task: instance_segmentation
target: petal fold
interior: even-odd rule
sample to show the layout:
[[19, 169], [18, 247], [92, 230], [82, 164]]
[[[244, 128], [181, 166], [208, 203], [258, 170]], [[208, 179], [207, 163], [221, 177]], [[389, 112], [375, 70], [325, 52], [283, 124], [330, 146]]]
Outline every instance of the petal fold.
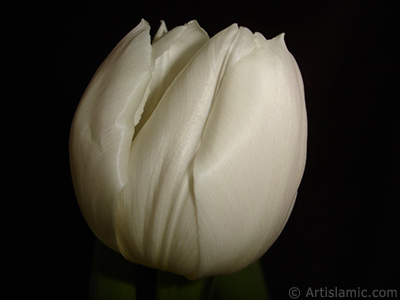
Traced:
[[150, 90], [151, 90], [142, 115], [140, 122], [135, 129], [136, 136], [152, 114], [165, 92], [175, 79], [178, 74], [185, 68], [188, 63], [201, 47], [209, 41], [208, 34], [200, 27], [196, 21], [191, 21], [186, 25], [177, 27], [166, 33], [154, 42], [152, 46], [152, 56], [155, 66], [151, 81]]
[[117, 208], [117, 234], [121, 251], [129, 260], [138, 261], [149, 266], [171, 271], [192, 278], [197, 278], [199, 261], [199, 249], [197, 216], [193, 189], [192, 166], [194, 157], [200, 145], [201, 137], [213, 101], [221, 70], [230, 46], [238, 31], [237, 26], [231, 26], [220, 33], [203, 46], [177, 76], [162, 96], [156, 108], [134, 140], [130, 158], [130, 181], [125, 188]]

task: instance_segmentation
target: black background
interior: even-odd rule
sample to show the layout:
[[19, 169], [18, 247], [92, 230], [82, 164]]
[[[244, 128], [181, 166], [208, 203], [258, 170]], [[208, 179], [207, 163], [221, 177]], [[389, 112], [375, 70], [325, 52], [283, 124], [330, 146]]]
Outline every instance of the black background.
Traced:
[[[398, 73], [396, 19], [393, 15], [395, 2], [373, 1], [219, 1], [194, 3], [190, 1], [136, 2], [99, 2], [83, 3], [61, 2], [39, 5], [35, 2], [16, 2], [5, 10], [4, 63], [13, 63], [6, 71], [5, 90], [11, 92], [3, 101], [16, 107], [5, 107], [4, 119], [11, 118], [3, 128], [12, 135], [6, 147], [21, 165], [14, 163], [8, 180], [17, 184], [12, 193], [12, 203], [18, 206], [13, 210], [6, 210], [16, 217], [13, 222], [27, 221], [23, 229], [11, 224], [11, 240], [7, 240], [7, 248], [17, 255], [14, 262], [21, 262], [8, 277], [20, 287], [26, 287], [28, 282], [33, 284], [27, 292], [50, 299], [86, 299], [94, 237], [81, 215], [74, 195], [69, 172], [68, 149], [69, 128], [76, 107], [85, 88], [97, 68], [118, 41], [144, 18], [151, 24], [153, 36], [162, 19], [170, 29], [194, 19], [212, 36], [234, 22], [258, 32], [269, 39], [284, 31], [287, 46], [298, 62], [304, 79], [309, 126], [307, 165], [294, 210], [282, 234], [262, 259], [268, 286], [272, 299], [289, 299], [288, 292], [291, 287], [300, 287], [303, 299], [308, 288], [397, 289], [399, 294], [399, 234], [397, 185], [399, 181], [398, 139], [399, 135], [398, 110]], [[17, 292], [26, 292], [26, 288], [17, 288]]]

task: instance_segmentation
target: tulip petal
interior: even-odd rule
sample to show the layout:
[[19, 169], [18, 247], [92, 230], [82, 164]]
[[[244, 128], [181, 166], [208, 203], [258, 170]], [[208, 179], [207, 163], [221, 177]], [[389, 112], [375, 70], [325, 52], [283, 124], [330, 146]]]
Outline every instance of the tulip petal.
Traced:
[[119, 194], [128, 179], [128, 165], [129, 153], [134, 132], [134, 127], [139, 121], [149, 90], [149, 85], [152, 67], [151, 47], [149, 32], [150, 28], [146, 21], [142, 20], [114, 49], [99, 68], [85, 91], [73, 120], [70, 139], [70, 151], [71, 171], [76, 194], [82, 212], [93, 232], [108, 246], [116, 250], [118, 249], [115, 238], [115, 205]]
[[259, 259], [272, 244], [283, 228], [291, 211], [304, 168], [306, 151], [306, 117], [303, 87], [299, 70], [295, 61], [284, 45], [283, 36], [267, 41], [260, 34], [255, 35], [257, 47], [252, 53], [237, 60], [225, 74], [208, 119], [202, 138], [202, 142], [194, 162], [193, 175], [199, 233], [201, 262], [199, 272], [199, 277], [217, 274], [232, 273]]
[[161, 24], [155, 35], [153, 39], [153, 43], [155, 42], [162, 37], [168, 32], [168, 30], [164, 21], [162, 19]]
[[184, 275], [192, 279], [197, 278], [199, 263], [199, 248], [197, 216], [193, 191], [192, 163], [199, 146], [203, 130], [209, 113], [220, 76], [220, 71], [238, 30], [237, 26], [231, 26], [214, 37], [201, 48], [174, 80], [172, 85], [166, 90], [157, 106], [134, 140], [132, 146], [129, 167], [131, 171], [129, 182], [125, 187], [117, 211], [117, 235], [121, 251], [129, 260], [136, 261], [148, 266]]
[[155, 66], [151, 82], [151, 91], [147, 101], [140, 121], [135, 128], [135, 135], [137, 135], [152, 113], [167, 89], [176, 77], [183, 69], [196, 53], [209, 39], [208, 34], [200, 27], [196, 21], [190, 21], [187, 25], [176, 27], [171, 30], [155, 41], [152, 46], [152, 54]]

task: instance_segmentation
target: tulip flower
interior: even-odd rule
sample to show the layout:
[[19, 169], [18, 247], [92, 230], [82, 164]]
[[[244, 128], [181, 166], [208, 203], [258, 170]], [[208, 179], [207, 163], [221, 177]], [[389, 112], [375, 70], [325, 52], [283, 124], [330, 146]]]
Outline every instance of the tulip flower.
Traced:
[[164, 21], [151, 42], [150, 27], [143, 19], [114, 49], [99, 68], [84, 93], [73, 120], [70, 138], [70, 157], [72, 178], [77, 199], [84, 218], [98, 239], [133, 263], [182, 275], [191, 280], [210, 276], [234, 273], [257, 261], [275, 241], [286, 223], [293, 207], [305, 166], [307, 135], [307, 121], [302, 77], [295, 60], [286, 47], [283, 34], [268, 40], [261, 34], [235, 24], [223, 30], [210, 39], [205, 31], [194, 21], [168, 31]]

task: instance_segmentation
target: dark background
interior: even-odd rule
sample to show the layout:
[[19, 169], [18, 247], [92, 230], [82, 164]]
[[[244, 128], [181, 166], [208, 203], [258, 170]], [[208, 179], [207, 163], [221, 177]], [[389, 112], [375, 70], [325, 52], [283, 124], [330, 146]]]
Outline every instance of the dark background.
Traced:
[[[62, 2], [40, 5], [35, 2], [16, 2], [5, 10], [4, 63], [13, 62], [6, 73], [6, 89], [12, 93], [4, 101], [16, 107], [5, 111], [13, 120], [5, 129], [16, 128], [10, 133], [23, 146], [9, 147], [22, 163], [21, 168], [13, 166], [19, 175], [10, 177], [13, 182], [29, 182], [13, 190], [17, 210], [28, 214], [26, 228], [11, 234], [21, 245], [8, 241], [9, 248], [24, 265], [28, 261], [30, 266], [8, 277], [14, 283], [34, 283], [28, 292], [53, 299], [86, 299], [92, 253], [95, 239], [81, 215], [74, 195], [69, 172], [68, 149], [69, 128], [76, 107], [84, 90], [96, 69], [120, 39], [144, 18], [151, 24], [153, 36], [162, 19], [170, 29], [194, 19], [212, 36], [234, 22], [258, 32], [269, 39], [284, 31], [287, 46], [298, 62], [304, 81], [309, 124], [308, 155], [307, 164], [295, 207], [287, 225], [279, 238], [262, 259], [268, 286], [272, 299], [289, 299], [288, 292], [291, 287], [299, 287], [303, 297], [308, 288], [399, 289], [399, 234], [397, 185], [399, 181], [398, 139], [399, 135], [398, 110], [398, 93], [393, 93], [398, 87], [398, 61], [395, 48], [398, 39], [397, 20], [393, 15], [395, 2], [373, 1], [249, 1], [204, 2], [178, 1], [117, 3], [113, 2], [72, 3]], [[22, 122], [22, 129], [14, 126]]]

